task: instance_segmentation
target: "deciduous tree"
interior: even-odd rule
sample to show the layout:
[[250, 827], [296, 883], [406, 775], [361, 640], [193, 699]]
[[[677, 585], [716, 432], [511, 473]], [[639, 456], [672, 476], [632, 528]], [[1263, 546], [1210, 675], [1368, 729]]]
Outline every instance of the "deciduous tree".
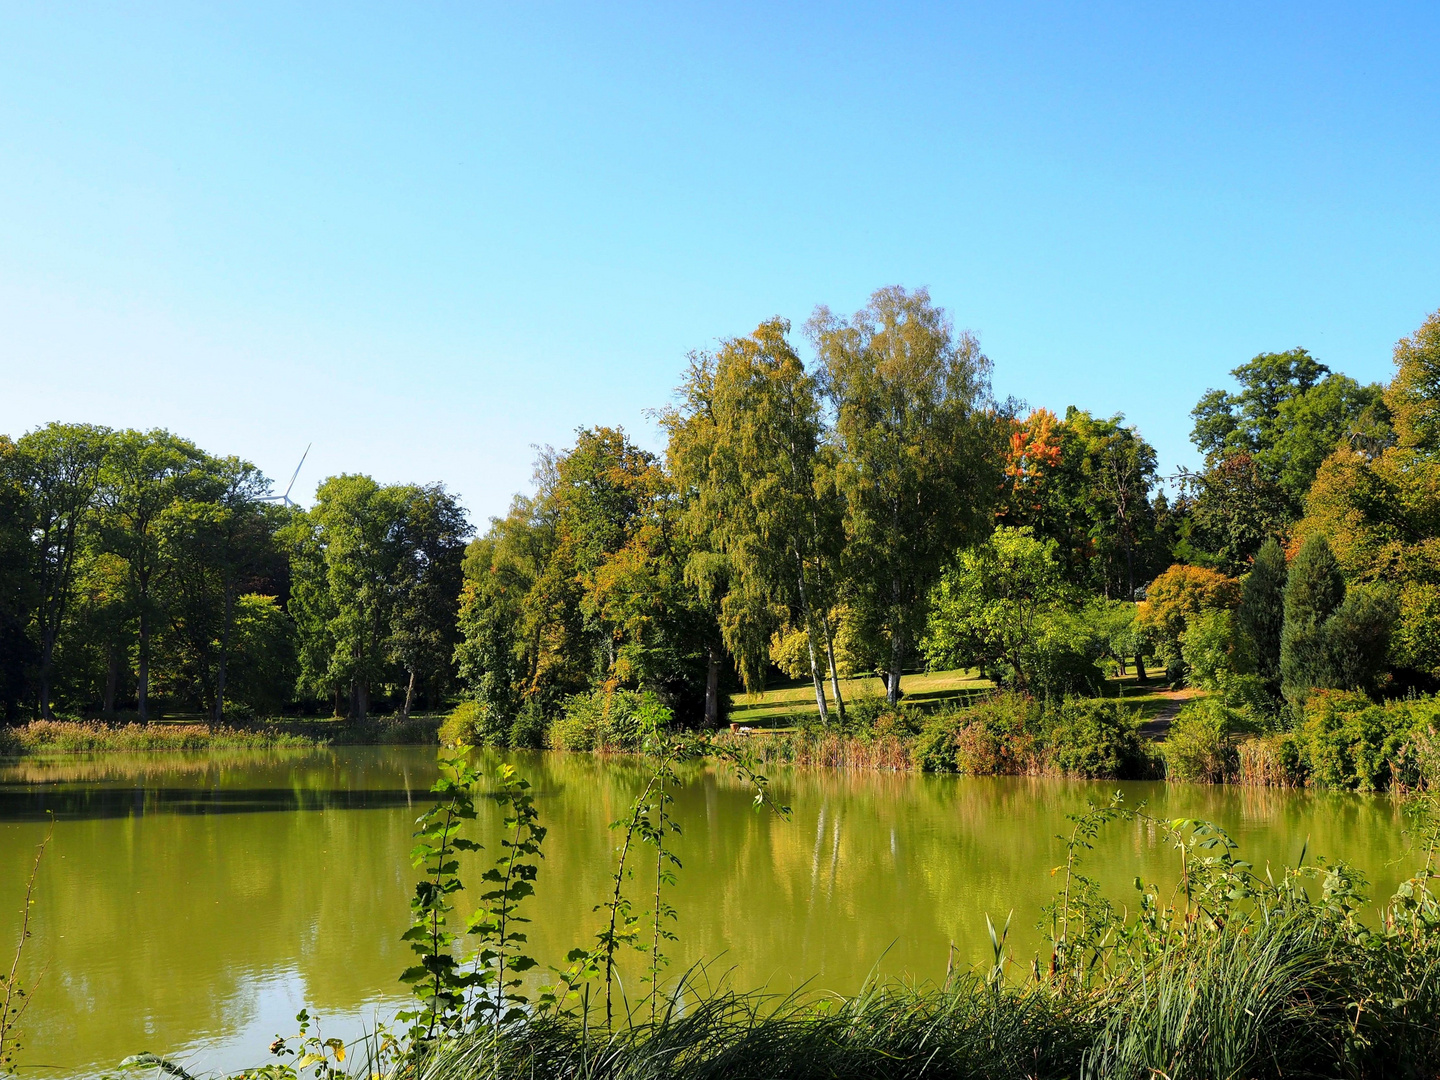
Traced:
[[868, 306], [847, 321], [820, 307], [806, 326], [821, 359], [824, 388], [835, 416], [836, 483], [845, 502], [847, 578], [854, 606], [869, 634], [885, 642], [888, 655], [887, 701], [898, 703], [902, 670], [925, 627], [930, 592], [949, 558], [988, 534], [1000, 488], [1002, 445], [1008, 433], [997, 420], [989, 385], [990, 365], [973, 334], [955, 332], [948, 314], [931, 303], [928, 291], [888, 287], [874, 293]]
[[31, 561], [38, 643], [39, 712], [42, 717], [52, 717], [52, 691], [57, 640], [65, 621], [73, 594], [77, 562], [86, 529], [92, 527], [97, 493], [111, 438], [108, 428], [54, 423], [24, 435], [17, 442], [19, 467], [28, 496], [27, 524], [32, 538]]

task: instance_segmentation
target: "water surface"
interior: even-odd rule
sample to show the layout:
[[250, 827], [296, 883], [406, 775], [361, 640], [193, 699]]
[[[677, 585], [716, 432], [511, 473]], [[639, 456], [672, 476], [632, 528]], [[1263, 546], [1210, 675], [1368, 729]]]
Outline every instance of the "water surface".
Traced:
[[[27, 1019], [23, 1063], [52, 1076], [88, 1075], [142, 1049], [173, 1055], [205, 1070], [259, 1064], [270, 1038], [293, 1030], [293, 1013], [306, 1005], [342, 1036], [393, 1012], [404, 991], [395, 980], [408, 958], [399, 938], [408, 920], [410, 834], [436, 773], [433, 748], [342, 748], [328, 750], [129, 755], [0, 764], [0, 944], [14, 941], [28, 863], [54, 817], [54, 835], [40, 872], [26, 965], [46, 972]], [[1293, 864], [1303, 847], [1362, 866], [1381, 896], [1410, 871], [1403, 817], [1389, 798], [1252, 789], [824, 772], [775, 773], [772, 790], [795, 811], [789, 822], [753, 812], [745, 786], [723, 771], [695, 769], [676, 796], [684, 867], [672, 901], [681, 913], [673, 973], [702, 958], [741, 987], [854, 989], [870, 972], [943, 979], [952, 941], [964, 962], [987, 957], [986, 912], [999, 924], [1014, 910], [1013, 946], [1023, 959], [1040, 947], [1039, 910], [1053, 892], [1066, 816], [1119, 790], [1160, 817], [1205, 817], [1225, 825], [1257, 866]], [[550, 828], [537, 896], [530, 903], [532, 951], [544, 966], [594, 939], [616, 843], [606, 825], [623, 815], [644, 774], [632, 761], [530, 753], [514, 758], [534, 785], [542, 822]], [[1112, 898], [1130, 901], [1134, 878], [1167, 879], [1172, 860], [1152, 830], [1123, 823], [1103, 835], [1090, 861]], [[500, 822], [496, 806], [484, 801], [474, 831], [493, 851]]]

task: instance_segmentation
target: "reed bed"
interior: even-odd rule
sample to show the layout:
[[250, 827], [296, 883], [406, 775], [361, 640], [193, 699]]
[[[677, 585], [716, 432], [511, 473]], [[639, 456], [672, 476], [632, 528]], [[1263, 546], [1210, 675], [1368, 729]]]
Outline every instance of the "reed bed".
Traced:
[[377, 718], [361, 723], [345, 721], [284, 721], [246, 726], [211, 726], [199, 723], [106, 724], [100, 721], [36, 720], [19, 727], [0, 728], [0, 756], [11, 757], [112, 752], [197, 751], [228, 749], [310, 748], [338, 744], [394, 744], [434, 742], [440, 719], [428, 716], [407, 719]]
[[748, 751], [757, 763], [767, 766], [777, 764], [841, 769], [911, 771], [919, 767], [914, 754], [915, 738], [898, 734], [848, 733], [818, 729], [801, 729], [793, 732], [723, 733], [716, 737], [716, 745]]

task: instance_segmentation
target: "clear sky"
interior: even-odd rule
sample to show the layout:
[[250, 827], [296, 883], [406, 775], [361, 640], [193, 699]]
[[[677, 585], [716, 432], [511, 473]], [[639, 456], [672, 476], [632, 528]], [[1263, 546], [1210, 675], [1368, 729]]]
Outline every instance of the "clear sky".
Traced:
[[1159, 449], [1163, 469], [1194, 463], [1187, 413], [1201, 393], [1255, 353], [1304, 345], [1331, 367], [1367, 381], [1388, 377], [1391, 346], [1440, 302], [1440, 6], [1297, 4], [693, 5], [689, 4], [4, 4], [0, 9], [0, 431], [15, 435], [54, 418], [176, 430], [213, 452], [242, 454], [284, 482], [307, 443], [315, 444], [296, 492], [337, 471], [365, 471], [384, 481], [445, 481], [481, 523], [527, 483], [533, 444], [566, 445], [576, 425], [620, 423], [658, 450], [646, 410], [667, 402], [687, 354], [780, 313], [800, 325], [818, 302], [851, 312], [880, 284], [925, 285], [994, 360], [996, 392], [1062, 411], [1067, 404], [1126, 414]]

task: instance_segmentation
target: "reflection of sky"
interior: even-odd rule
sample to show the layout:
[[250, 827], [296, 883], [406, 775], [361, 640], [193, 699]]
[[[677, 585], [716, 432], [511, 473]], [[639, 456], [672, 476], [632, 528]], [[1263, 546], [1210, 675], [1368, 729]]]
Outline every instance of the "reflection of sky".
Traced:
[[316, 1010], [307, 1003], [314, 1000], [303, 974], [293, 969], [255, 973], [242, 979], [239, 989], [225, 1002], [224, 1014], [228, 1021], [218, 1030], [197, 1032], [191, 1041], [163, 1055], [197, 1075], [212, 1072], [230, 1073], [268, 1063], [267, 1048], [278, 1035], [288, 1039], [298, 1031], [297, 1013], [306, 1008], [311, 1014], [311, 1033], [326, 1038], [339, 1038], [349, 1044], [373, 1031], [378, 1023], [389, 1023], [404, 1000], [403, 995], [377, 996], [351, 1009], [316, 1015]]

